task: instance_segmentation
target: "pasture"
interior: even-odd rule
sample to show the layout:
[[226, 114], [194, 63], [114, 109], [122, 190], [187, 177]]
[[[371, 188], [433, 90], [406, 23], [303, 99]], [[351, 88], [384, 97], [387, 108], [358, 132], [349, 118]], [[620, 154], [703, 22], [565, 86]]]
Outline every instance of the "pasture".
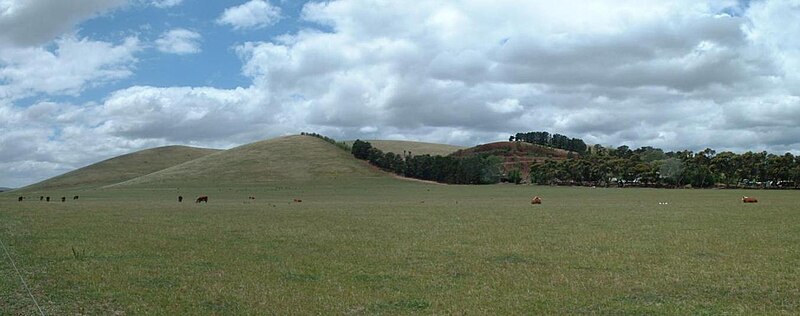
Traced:
[[[501, 185], [485, 186], [446, 186], [382, 179], [369, 179], [337, 185], [236, 187], [163, 189], [131, 188], [75, 192], [52, 192], [53, 197], [80, 195], [80, 200], [44, 203], [37, 199], [18, 202], [14, 194], [0, 194], [0, 236], [43, 309], [49, 315], [74, 314], [555, 314], [595, 313], [608, 314], [800, 314], [800, 194], [794, 191], [604, 189]], [[5, 254], [0, 262], [0, 314], [33, 314], [38, 313]], [[759, 204], [742, 204], [742, 195], [758, 196]], [[195, 204], [195, 196], [209, 195], [209, 203]], [[543, 197], [543, 205], [530, 205], [534, 194]], [[183, 204], [176, 201], [179, 192], [185, 197]]]

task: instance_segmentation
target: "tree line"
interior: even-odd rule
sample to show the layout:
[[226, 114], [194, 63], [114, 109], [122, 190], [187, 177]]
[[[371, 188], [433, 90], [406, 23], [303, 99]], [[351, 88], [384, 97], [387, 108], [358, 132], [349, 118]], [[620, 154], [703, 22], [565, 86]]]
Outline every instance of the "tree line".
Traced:
[[572, 138], [559, 134], [551, 134], [544, 131], [536, 132], [517, 133], [509, 138], [509, 141], [520, 141], [571, 151], [579, 154], [583, 154], [587, 151], [588, 147], [582, 139]]
[[357, 140], [351, 145], [351, 152], [355, 158], [365, 160], [371, 164], [387, 171], [412, 178], [451, 184], [491, 184], [500, 182], [502, 174], [502, 161], [499, 157], [488, 155], [477, 155], [464, 158], [437, 155], [433, 156], [427, 154], [423, 155], [413, 155], [406, 153], [402, 155], [390, 152], [385, 153], [379, 149], [372, 146], [369, 142]]
[[591, 150], [581, 157], [559, 161], [552, 160], [531, 166], [530, 177], [532, 183], [545, 184], [642, 186], [649, 187], [679, 187], [688, 186], [706, 188], [715, 186], [761, 188], [796, 188], [800, 181], [800, 156], [796, 157], [790, 153], [779, 155], [762, 152], [748, 152], [739, 154], [728, 151], [719, 153], [709, 148], [699, 152], [693, 152], [688, 150], [666, 153], [661, 149], [647, 146], [632, 150], [627, 146], [620, 146], [616, 148], [606, 148], [595, 144]]

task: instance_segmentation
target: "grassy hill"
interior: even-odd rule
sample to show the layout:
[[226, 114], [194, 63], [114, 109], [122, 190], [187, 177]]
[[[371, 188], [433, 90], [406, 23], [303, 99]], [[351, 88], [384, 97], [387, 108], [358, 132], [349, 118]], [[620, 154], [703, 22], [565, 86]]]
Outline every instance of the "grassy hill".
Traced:
[[198, 148], [183, 146], [167, 146], [144, 150], [108, 159], [55, 177], [26, 187], [20, 190], [30, 192], [56, 189], [58, 190], [91, 189], [122, 182], [148, 174], [220, 151], [215, 149]]
[[221, 185], [234, 186], [241, 186], [265, 184], [327, 182], [358, 178], [380, 178], [388, 176], [371, 168], [364, 162], [356, 160], [351, 154], [333, 145], [315, 137], [295, 135], [260, 141], [209, 155], [113, 186], [117, 188], [122, 187], [213, 187]]
[[[390, 140], [365, 140], [368, 142], [374, 147], [384, 152], [392, 152], [398, 154], [403, 154], [403, 151], [410, 152], [415, 155], [422, 155], [426, 154], [433, 155], [440, 155], [445, 156], [450, 154], [465, 147], [443, 144], [410, 141]], [[347, 141], [347, 145], [352, 145], [353, 141]]]

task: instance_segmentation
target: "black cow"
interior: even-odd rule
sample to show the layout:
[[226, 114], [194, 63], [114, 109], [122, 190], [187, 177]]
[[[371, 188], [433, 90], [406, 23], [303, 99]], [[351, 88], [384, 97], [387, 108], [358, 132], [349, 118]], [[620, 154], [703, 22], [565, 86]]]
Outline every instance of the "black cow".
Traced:
[[62, 197], [61, 200], [63, 202], [65, 202], [66, 198], [67, 197]]
[[208, 203], [208, 196], [200, 196], [196, 199], [196, 203], [198, 203], [203, 202]]
[[24, 200], [24, 197], [20, 196], [19, 198], [18, 196], [18, 201], [21, 202]]
[[48, 195], [46, 198], [47, 203], [48, 202], [50, 201], [50, 197]]
[[77, 195], [73, 197], [73, 200], [78, 200], [79, 198], [79, 196]]
[[178, 202], [182, 202], [183, 198], [182, 196], [178, 196]]
[[40, 201], [43, 201], [44, 200], [44, 196], [40, 196]]

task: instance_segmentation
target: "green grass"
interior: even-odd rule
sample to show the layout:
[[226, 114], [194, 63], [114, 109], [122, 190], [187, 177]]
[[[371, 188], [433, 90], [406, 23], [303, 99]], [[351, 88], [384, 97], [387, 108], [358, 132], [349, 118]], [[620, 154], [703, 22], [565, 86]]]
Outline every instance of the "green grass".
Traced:
[[[337, 185], [279, 185], [181, 188], [184, 197], [209, 194], [209, 204], [176, 203], [176, 188], [125, 188], [85, 192], [78, 201], [57, 202], [17, 201], [14, 194], [0, 194], [0, 234], [43, 308], [49, 314], [384, 314], [790, 314], [800, 313], [800, 198], [796, 191], [687, 190], [561, 188], [504, 185], [484, 186], [430, 185], [379, 178], [343, 181]], [[0, 260], [0, 314], [32, 314], [36, 311], [6, 259]], [[744, 205], [739, 200], [742, 195], [756, 195], [761, 203]], [[543, 196], [544, 204], [536, 206], [529, 204], [531, 195]]]

